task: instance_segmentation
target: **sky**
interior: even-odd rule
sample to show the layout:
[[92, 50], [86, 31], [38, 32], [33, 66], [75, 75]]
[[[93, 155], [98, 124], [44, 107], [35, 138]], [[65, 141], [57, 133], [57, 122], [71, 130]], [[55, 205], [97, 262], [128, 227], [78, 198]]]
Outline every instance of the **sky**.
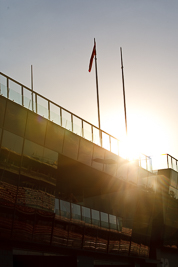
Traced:
[[177, 31], [178, 19], [177, 13], [178, 7], [178, 1], [167, 0], [66, 0], [0, 0], [0, 71], [28, 87], [31, 87], [31, 66], [33, 64], [34, 90], [98, 127], [95, 70], [94, 65], [90, 74], [88, 70], [89, 62], [93, 47], [94, 37], [96, 41], [98, 77], [100, 108], [101, 129], [121, 140], [125, 140], [125, 125], [121, 70], [120, 55], [120, 47], [122, 47], [124, 67], [128, 136], [131, 143], [141, 152], [150, 156], [167, 153], [178, 159], [178, 125], [177, 121], [178, 107], [178, 35]]

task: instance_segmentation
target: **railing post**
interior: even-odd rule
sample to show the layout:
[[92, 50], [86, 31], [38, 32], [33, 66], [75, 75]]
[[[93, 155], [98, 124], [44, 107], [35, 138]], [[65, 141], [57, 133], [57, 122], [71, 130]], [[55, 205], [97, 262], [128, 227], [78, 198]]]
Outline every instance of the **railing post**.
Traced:
[[101, 148], [102, 146], [102, 132], [99, 128], [99, 133], [100, 143]]
[[83, 119], [82, 121], [82, 137], [84, 137], [84, 130], [83, 123]]
[[92, 138], [92, 142], [94, 142], [93, 131], [93, 126], [91, 124], [91, 130]]
[[60, 107], [60, 126], [62, 126], [62, 109]]
[[7, 77], [7, 97], [9, 100], [9, 79]]
[[48, 99], [48, 118], [50, 121], [50, 101]]
[[111, 136], [109, 134], [109, 141], [110, 153], [111, 151]]
[[167, 166], [169, 169], [169, 164], [168, 155], [167, 153]]
[[23, 107], [24, 105], [24, 101], [23, 90], [23, 86], [21, 86], [21, 94], [22, 100], [21, 98], [22, 104]]
[[[35, 98], [36, 110], [36, 114], [38, 112], [37, 101], [37, 94], [35, 94]], [[32, 103], [33, 103], [33, 102], [32, 101]]]
[[73, 114], [71, 114], [71, 129], [73, 133]]
[[34, 113], [34, 103], [33, 96], [33, 92], [31, 92], [31, 96], [32, 104], [32, 110]]

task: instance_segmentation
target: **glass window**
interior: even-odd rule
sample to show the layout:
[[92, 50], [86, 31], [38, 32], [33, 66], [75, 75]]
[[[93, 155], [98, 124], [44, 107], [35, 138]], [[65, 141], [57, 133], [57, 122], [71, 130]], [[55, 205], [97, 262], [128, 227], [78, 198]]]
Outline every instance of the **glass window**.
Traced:
[[5, 96], [3, 97], [7, 97], [7, 78], [2, 75], [0, 75], [0, 95]]
[[101, 141], [99, 129], [98, 129], [94, 127], [93, 128], [93, 142], [98, 145], [100, 146], [101, 145]]
[[108, 228], [109, 228], [108, 218], [108, 214], [103, 212], [100, 213], [101, 217], [101, 227]]
[[93, 210], [91, 210], [92, 212], [92, 224], [98, 226], [100, 226], [100, 220], [99, 211], [91, 209]]
[[41, 146], [28, 140], [25, 140], [24, 149], [23, 154], [28, 156], [36, 160], [43, 161], [43, 152], [44, 148]]
[[55, 168], [57, 168], [58, 162], [58, 153], [49, 149], [45, 148], [44, 147], [44, 151], [43, 162], [48, 164], [54, 167]]
[[13, 151], [17, 153], [17, 154], [21, 154], [22, 152], [23, 138], [7, 131], [5, 130], [4, 129], [2, 143], [2, 147], [7, 149], [12, 152]]
[[72, 203], [71, 205], [72, 219], [81, 220], [81, 206], [76, 204], [74, 204]]
[[90, 224], [91, 222], [91, 212], [89, 211], [92, 211], [88, 208], [82, 206], [82, 220], [85, 221], [85, 222]]
[[78, 135], [81, 136], [82, 136], [82, 126], [81, 119], [77, 118], [78, 117], [73, 116], [73, 132]]
[[70, 219], [70, 202], [64, 201], [65, 200], [60, 200], [60, 210], [61, 216], [66, 218]]
[[50, 104], [50, 120], [56, 124], [61, 125], [60, 108], [60, 107], [57, 106], [51, 103]]
[[63, 127], [71, 131], [72, 131], [72, 126], [71, 117], [71, 113], [68, 112], [64, 110], [62, 110], [62, 127]]
[[92, 136], [91, 125], [85, 122], [83, 122], [83, 132], [84, 136], [83, 137], [88, 140], [91, 141], [92, 141]]
[[82, 138], [80, 140], [79, 152], [78, 159], [79, 161], [88, 165], [91, 166], [92, 157], [93, 145], [92, 143]]
[[45, 146], [49, 148], [60, 153], [62, 153], [63, 142], [64, 138], [64, 129], [61, 127], [53, 123], [48, 121], [47, 126], [45, 142]]
[[110, 144], [109, 135], [102, 132], [102, 147], [110, 151]]
[[0, 96], [0, 115], [1, 113], [0, 118], [0, 127], [4, 126], [3, 125], [5, 111], [6, 99]]
[[116, 176], [116, 174], [118, 166], [118, 156], [106, 150], [105, 153], [105, 160], [106, 164], [104, 164], [104, 171], [113, 176]]
[[[25, 107], [30, 110], [32, 110], [32, 95], [31, 91], [24, 87], [23, 90], [23, 101], [24, 107]], [[35, 110], [35, 96], [33, 93], [33, 110]]]
[[46, 129], [47, 122], [44, 118], [29, 111], [28, 114], [27, 126], [26, 131], [26, 137], [27, 139], [39, 144], [40, 145], [44, 145]]
[[110, 229], [117, 230], [117, 225], [116, 216], [112, 215], [109, 215], [109, 219]]
[[39, 96], [37, 96], [37, 113], [42, 116], [46, 118], [48, 118], [48, 101], [45, 99], [44, 99]]
[[100, 163], [99, 159], [100, 160], [104, 159], [104, 152], [105, 150], [95, 145], [94, 146], [93, 156], [92, 167], [93, 167], [101, 171], [103, 170], [103, 165], [102, 160]]
[[26, 123], [27, 114], [27, 110], [20, 106], [10, 101], [7, 102], [7, 107], [6, 111], [4, 127], [8, 130], [18, 135], [23, 136], [24, 136], [25, 127]]
[[80, 137], [68, 131], [66, 131], [65, 134], [65, 136], [63, 150], [63, 154], [73, 159], [77, 159], [79, 146], [79, 139]]
[[19, 104], [23, 103], [22, 102], [21, 90], [21, 86], [18, 84], [10, 80], [9, 81], [9, 99]]

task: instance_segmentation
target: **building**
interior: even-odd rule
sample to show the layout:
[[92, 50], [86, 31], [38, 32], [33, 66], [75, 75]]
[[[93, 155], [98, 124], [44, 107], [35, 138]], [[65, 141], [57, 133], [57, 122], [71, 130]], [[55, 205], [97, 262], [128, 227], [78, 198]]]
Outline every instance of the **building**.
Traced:
[[177, 266], [178, 258], [178, 187], [177, 160], [169, 155], [165, 155], [166, 163], [165, 167], [153, 172], [150, 157], [144, 156], [138, 161], [129, 161], [121, 157], [119, 153], [119, 141], [112, 136], [35, 92], [0, 72], [0, 233], [0, 266], [97, 266], [157, 266], [172, 267]]

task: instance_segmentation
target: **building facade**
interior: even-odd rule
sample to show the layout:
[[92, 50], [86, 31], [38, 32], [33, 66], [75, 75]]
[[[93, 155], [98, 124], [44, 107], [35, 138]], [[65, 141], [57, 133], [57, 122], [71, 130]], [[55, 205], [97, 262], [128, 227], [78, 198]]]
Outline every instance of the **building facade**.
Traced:
[[144, 156], [138, 161], [129, 161], [121, 157], [119, 153], [119, 141], [113, 137], [89, 123], [0, 72], [1, 81], [0, 94], [0, 266], [39, 266], [40, 262], [44, 266], [65, 266], [68, 261], [71, 266], [115, 265], [120, 266], [177, 266], [178, 258], [178, 187], [177, 160], [166, 154], [166, 167], [155, 172], [151, 169], [151, 158]]

